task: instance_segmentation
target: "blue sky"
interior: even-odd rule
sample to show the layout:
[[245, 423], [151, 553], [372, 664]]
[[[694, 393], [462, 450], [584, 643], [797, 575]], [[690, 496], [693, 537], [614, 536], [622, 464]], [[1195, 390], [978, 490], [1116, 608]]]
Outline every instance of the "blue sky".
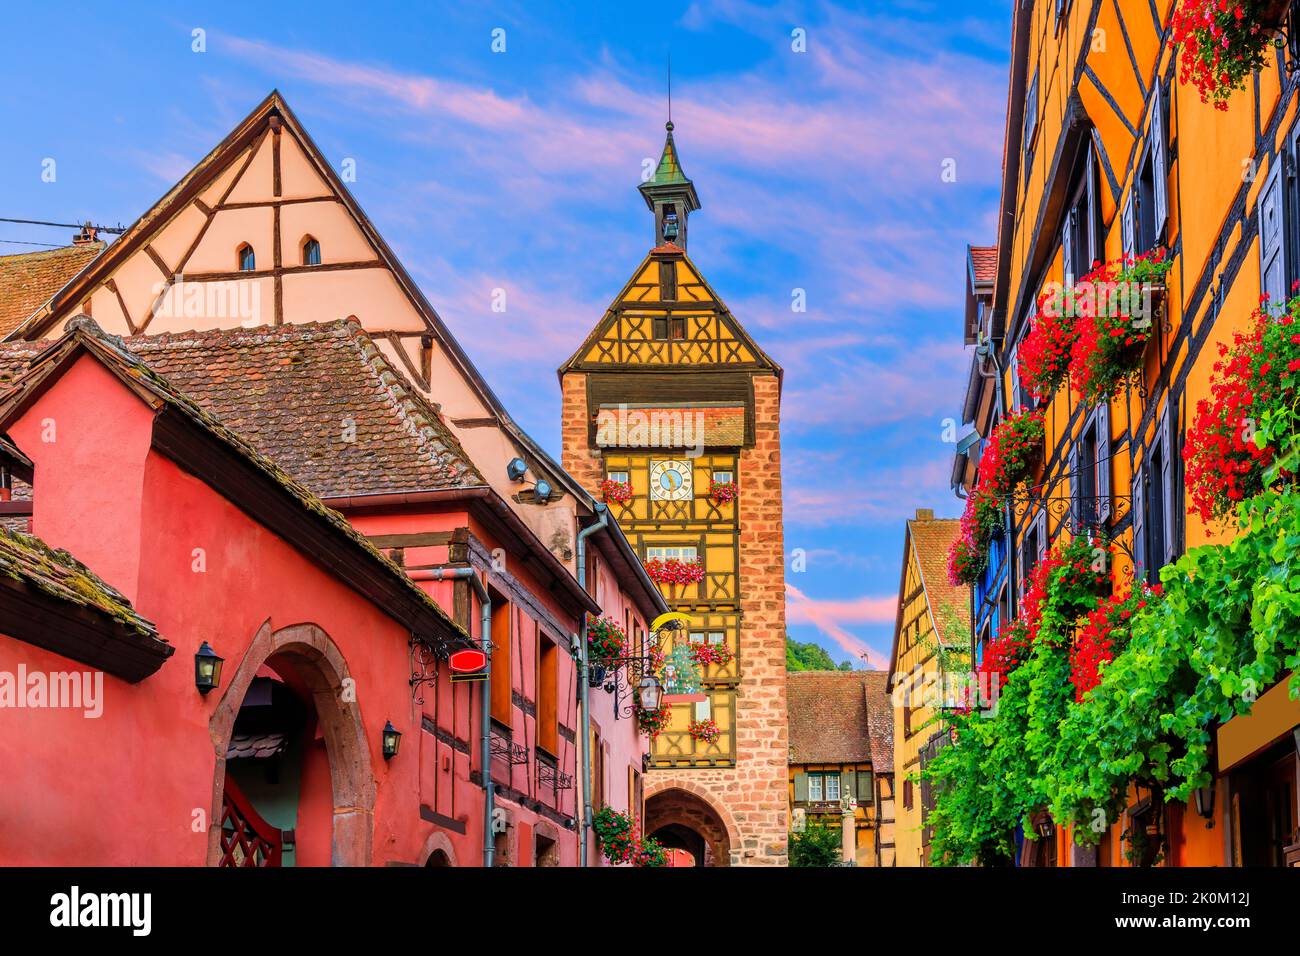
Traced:
[[[653, 224], [636, 190], [644, 159], [660, 155], [666, 108], [665, 68], [671, 51], [675, 140], [704, 206], [691, 222], [691, 256], [751, 335], [786, 369], [783, 438], [787, 550], [804, 549], [808, 568], [789, 575], [790, 633], [854, 661], [864, 650], [881, 667], [892, 635], [904, 519], [920, 506], [954, 517], [960, 508], [946, 485], [953, 447], [942, 442], [943, 418], [958, 415], [968, 358], [960, 344], [965, 245], [994, 239], [1005, 103], [1012, 0], [900, 0], [862, 4], [783, 3], [369, 4], [228, 3], [195, 13], [182, 4], [9, 4], [0, 49], [0, 217], [131, 223], [273, 88], [279, 88], [331, 162], [357, 161], [353, 192], [519, 421], [559, 457], [559, 395], [554, 370], [576, 348], [652, 243]], [[64, 232], [0, 223], [0, 240], [65, 242]], [[507, 313], [491, 311], [492, 289], [507, 289]], [[57, 159], [57, 181], [40, 180], [45, 157]], [[807, 312], [791, 311], [793, 289], [806, 290]], [[206, 52], [192, 51], [194, 29], [205, 30]], [[505, 31], [505, 53], [490, 49], [497, 28]], [[1, 241], [0, 255], [33, 249]], [[946, 160], [955, 161], [955, 182], [942, 178]], [[803, 30], [805, 52], [794, 51], [794, 30]]]

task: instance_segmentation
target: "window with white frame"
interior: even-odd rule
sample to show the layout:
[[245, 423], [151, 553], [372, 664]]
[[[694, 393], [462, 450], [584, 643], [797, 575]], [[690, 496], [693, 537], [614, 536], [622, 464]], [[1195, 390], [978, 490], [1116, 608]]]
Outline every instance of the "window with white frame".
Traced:
[[690, 563], [697, 560], [698, 551], [696, 547], [690, 546], [655, 546], [646, 548], [646, 559], [664, 561], [676, 559], [684, 563]]

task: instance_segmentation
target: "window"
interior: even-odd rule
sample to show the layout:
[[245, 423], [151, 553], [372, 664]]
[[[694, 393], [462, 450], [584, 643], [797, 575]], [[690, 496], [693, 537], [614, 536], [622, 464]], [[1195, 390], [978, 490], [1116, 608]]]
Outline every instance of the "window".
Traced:
[[319, 242], [308, 235], [304, 240], [301, 246], [301, 257], [303, 265], [321, 265], [321, 251]]
[[1109, 407], [1106, 402], [1096, 407], [1086, 421], [1080, 436], [1068, 457], [1068, 471], [1072, 475], [1074, 500], [1072, 513], [1076, 529], [1102, 526], [1109, 520], [1111, 512]]
[[652, 328], [653, 338], [657, 340], [663, 340], [667, 339], [680, 340], [685, 338], [685, 318], [678, 316], [655, 316], [652, 321]]
[[254, 271], [256, 267], [254, 250], [250, 244], [245, 243], [238, 248], [237, 255], [238, 267], [239, 271], [245, 271], [249, 272]]
[[1098, 226], [1099, 214], [1096, 196], [1096, 173], [1092, 151], [1090, 146], [1085, 146], [1080, 178], [1066, 211], [1062, 229], [1062, 254], [1066, 286], [1072, 285], [1092, 269], [1092, 264], [1099, 259]]
[[558, 756], [558, 697], [557, 693], [559, 652], [556, 644], [540, 632], [540, 628], [535, 621], [533, 626], [537, 632], [538, 658], [537, 693], [537, 746], [552, 756]]
[[1017, 586], [1019, 592], [1022, 597], [1033, 566], [1045, 556], [1047, 548], [1047, 517], [1045, 511], [1040, 511], [1028, 527], [1022, 539], [1019, 564], [1020, 574]]
[[1175, 506], [1178, 476], [1177, 468], [1181, 457], [1174, 441], [1175, 432], [1172, 419], [1173, 410], [1166, 401], [1157, 435], [1146, 455], [1146, 460], [1134, 473], [1133, 492], [1134, 554], [1150, 581], [1158, 581], [1158, 569], [1172, 561], [1179, 555], [1176, 519], [1180, 509]]
[[698, 701], [694, 703], [694, 720], [699, 721], [712, 719], [712, 712], [711, 699], [707, 698], [702, 701]]
[[491, 717], [508, 728], [512, 726], [511, 626], [511, 605], [497, 593], [492, 592], [491, 637], [493, 645], [491, 653], [490, 708]]
[[666, 561], [674, 558], [685, 563], [689, 563], [697, 560], [697, 548], [692, 546], [656, 546], [646, 548], [646, 560], [657, 560]]
[[610, 471], [607, 476], [609, 480], [622, 483], [629, 483], [629, 473], [626, 471]]
[[591, 777], [591, 796], [593, 809], [598, 810], [606, 806], [605, 781], [605, 747], [598, 727], [593, 724], [589, 740], [590, 752], [589, 766]]
[[691, 644], [704, 644], [705, 636], [703, 632], [690, 632], [688, 639]]
[[660, 298], [664, 301], [673, 301], [677, 299], [677, 280], [676, 263], [673, 259], [659, 261]]
[[1123, 252], [1127, 255], [1143, 253], [1157, 246], [1162, 238], [1167, 221], [1167, 150], [1164, 133], [1163, 97], [1157, 85], [1151, 103], [1151, 122], [1146, 145], [1137, 172], [1132, 192], [1122, 211], [1121, 227]]
[[1036, 145], [1034, 140], [1038, 124], [1039, 109], [1038, 84], [1038, 74], [1036, 70], [1034, 76], [1026, 93], [1024, 107], [1024, 118], [1022, 138], [1023, 174], [1026, 183], [1030, 174]]
[[807, 793], [807, 801], [811, 803], [828, 802], [838, 802], [841, 798], [841, 776], [839, 771], [819, 771], [806, 773]]
[[811, 802], [820, 802], [824, 799], [823, 792], [823, 778], [821, 774], [808, 774], [808, 800]]
[[903, 808], [909, 810], [913, 808], [913, 783], [909, 778], [903, 782]]
[[728, 484], [734, 482], [734, 473], [729, 470], [715, 470], [712, 474], [712, 481], [716, 484]]
[[827, 802], [840, 800], [840, 778], [838, 773], [825, 775], [825, 789]]
[[722, 644], [725, 640], [725, 632], [709, 632], [708, 637], [708, 642], [711, 644]]
[[856, 785], [854, 794], [860, 807], [870, 807], [874, 802], [874, 790], [871, 771], [859, 770], [856, 773]]
[[1257, 203], [1258, 208], [1261, 292], [1268, 295], [1275, 309], [1288, 299], [1290, 290], [1287, 245], [1287, 198], [1284, 194], [1287, 178], [1283, 168], [1287, 165], [1285, 153], [1279, 149], [1260, 193]]

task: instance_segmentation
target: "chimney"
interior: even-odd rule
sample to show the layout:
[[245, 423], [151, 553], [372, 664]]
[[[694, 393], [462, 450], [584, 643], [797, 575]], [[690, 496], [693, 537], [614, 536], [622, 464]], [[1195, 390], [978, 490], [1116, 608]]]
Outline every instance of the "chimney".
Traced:
[[97, 241], [97, 229], [88, 222], [84, 224], [80, 233], [73, 236], [72, 243], [74, 246], [78, 246], [91, 244]]
[[922, 521], [930, 521], [934, 520], [934, 513], [933, 509], [923, 508], [917, 508], [915, 515], [915, 520]]

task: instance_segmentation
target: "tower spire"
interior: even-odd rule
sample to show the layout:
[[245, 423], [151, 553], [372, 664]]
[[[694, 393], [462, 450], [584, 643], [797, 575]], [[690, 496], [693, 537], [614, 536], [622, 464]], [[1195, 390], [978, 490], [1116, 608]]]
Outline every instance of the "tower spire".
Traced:
[[659, 162], [652, 177], [639, 185], [639, 189], [648, 207], [655, 215], [655, 245], [668, 242], [685, 250], [687, 238], [687, 220], [690, 213], [699, 209], [701, 204], [693, 183], [685, 174], [682, 168], [673, 136], [674, 126], [671, 116], [671, 63], [669, 59], [669, 94], [668, 119], [665, 125], [666, 138]]

